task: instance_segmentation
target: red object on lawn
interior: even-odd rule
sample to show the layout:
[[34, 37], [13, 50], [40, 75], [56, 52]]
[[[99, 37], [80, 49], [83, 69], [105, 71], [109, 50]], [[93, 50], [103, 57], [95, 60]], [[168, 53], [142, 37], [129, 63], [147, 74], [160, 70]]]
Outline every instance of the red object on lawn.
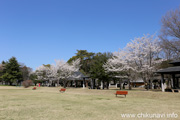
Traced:
[[35, 88], [34, 86], [32, 90], [36, 90], [36, 86]]
[[62, 88], [58, 91], [63, 92], [67, 91], [66, 90], [65, 88]]
[[40, 84], [39, 82], [39, 86], [40, 88]]

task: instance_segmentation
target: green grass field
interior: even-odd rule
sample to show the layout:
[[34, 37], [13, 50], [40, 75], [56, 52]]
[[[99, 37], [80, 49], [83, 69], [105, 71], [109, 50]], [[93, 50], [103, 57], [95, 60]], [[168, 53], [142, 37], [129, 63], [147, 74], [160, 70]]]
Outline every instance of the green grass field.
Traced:
[[[140, 114], [140, 113], [144, 114], [148, 113], [149, 114], [163, 114], [176, 113], [179, 117], [175, 120], [179, 120], [180, 118], [180, 93], [165, 93], [158, 91], [151, 91], [137, 90], [128, 91], [128, 94], [126, 98], [123, 96], [115, 97], [114, 93], [118, 89], [102, 90], [94, 90], [78, 88], [67, 88], [67, 91], [64, 93], [60, 93], [58, 87], [41, 87], [36, 90], [32, 90], [32, 87], [28, 88], [18, 87], [0, 86], [0, 120], [137, 120], [135, 119], [142, 120], [151, 119], [147, 117], [142, 118], [136, 116]], [[133, 114], [137, 115], [133, 118], [127, 118], [129, 117], [123, 118], [121, 115], [123, 114]], [[160, 120], [171, 120], [174, 118], [167, 118], [167, 116], [160, 118], [153, 118]]]

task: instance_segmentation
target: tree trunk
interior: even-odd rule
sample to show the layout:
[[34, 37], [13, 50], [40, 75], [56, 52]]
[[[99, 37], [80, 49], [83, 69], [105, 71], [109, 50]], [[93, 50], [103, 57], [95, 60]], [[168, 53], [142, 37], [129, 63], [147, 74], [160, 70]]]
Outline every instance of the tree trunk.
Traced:
[[150, 78], [149, 83], [149, 89], [152, 89], [152, 80]]
[[75, 87], [76, 89], [77, 86], [77, 81], [76, 80], [74, 81]]
[[19, 82], [17, 80], [16, 85], [17, 87]]
[[106, 88], [109, 89], [109, 79], [107, 82]]
[[128, 80], [129, 88], [130, 91], [131, 89], [131, 85], [130, 80]]
[[120, 90], [122, 89], [121, 86], [121, 80], [119, 80]]
[[125, 83], [123, 83], [123, 89], [125, 89]]
[[93, 89], [95, 89], [96, 85], [96, 81], [97, 80], [93, 79]]
[[86, 81], [86, 85], [87, 89], [89, 86], [88, 85], [88, 81]]
[[149, 81], [147, 84], [147, 92], [149, 89]]
[[71, 81], [71, 88], [73, 85], [73, 81]]
[[9, 82], [10, 86], [12, 86], [12, 82]]
[[66, 81], [64, 79], [63, 83], [63, 87], [66, 88]]
[[94, 86], [93, 82], [93, 79], [91, 79], [91, 89], [93, 89], [93, 84]]
[[104, 84], [105, 84], [103, 79], [103, 90], [104, 88]]
[[57, 87], [59, 87], [59, 80], [57, 80]]

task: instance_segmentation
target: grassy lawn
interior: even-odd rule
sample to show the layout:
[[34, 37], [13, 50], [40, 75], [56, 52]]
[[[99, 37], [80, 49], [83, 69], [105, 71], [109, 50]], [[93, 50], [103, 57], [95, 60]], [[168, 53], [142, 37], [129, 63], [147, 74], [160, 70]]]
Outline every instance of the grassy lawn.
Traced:
[[[32, 87], [28, 88], [18, 87], [0, 86], [0, 120], [137, 120], [135, 119], [144, 120], [151, 118], [141, 118], [136, 116], [135, 118], [122, 118], [121, 114], [132, 114], [139, 115], [140, 113], [144, 114], [148, 113], [149, 114], [165, 114], [174, 113], [179, 115], [179, 117], [175, 119], [180, 120], [180, 93], [165, 93], [158, 91], [151, 91], [135, 90], [129, 91], [127, 97], [121, 96], [116, 98], [114, 94], [117, 89], [103, 90], [94, 90], [78, 88], [67, 88], [67, 91], [64, 93], [60, 93], [58, 90], [61, 88], [54, 87], [48, 88], [50, 87], [41, 87], [36, 90], [32, 90]], [[172, 120], [173, 118], [162, 117], [164, 118], [153, 118], [160, 120]]]

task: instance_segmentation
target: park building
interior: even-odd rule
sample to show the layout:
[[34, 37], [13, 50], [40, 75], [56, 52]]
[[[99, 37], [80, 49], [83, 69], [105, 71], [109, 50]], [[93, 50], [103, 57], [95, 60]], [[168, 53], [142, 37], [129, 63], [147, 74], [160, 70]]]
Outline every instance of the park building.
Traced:
[[171, 92], [178, 92], [180, 88], [180, 60], [176, 60], [176, 61], [171, 62], [168, 64], [172, 64], [172, 67], [168, 67], [168, 68], [158, 70], [156, 73], [161, 75], [161, 88], [164, 93], [164, 91]]

